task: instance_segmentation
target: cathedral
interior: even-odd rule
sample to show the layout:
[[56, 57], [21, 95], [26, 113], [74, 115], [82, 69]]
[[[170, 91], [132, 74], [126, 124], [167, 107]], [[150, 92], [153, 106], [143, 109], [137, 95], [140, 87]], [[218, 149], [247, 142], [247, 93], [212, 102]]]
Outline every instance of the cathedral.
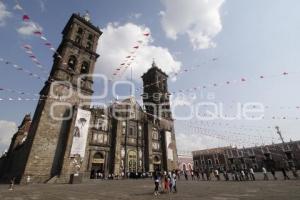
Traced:
[[88, 15], [73, 14], [63, 30], [61, 43], [53, 57], [53, 66], [48, 80], [40, 92], [40, 97], [33, 118], [27, 114], [12, 139], [10, 147], [6, 155], [0, 159], [0, 180], [8, 181], [14, 178], [17, 183], [25, 183], [29, 180], [33, 183], [60, 183], [81, 182], [87, 179], [93, 178], [95, 173], [102, 173], [106, 178], [109, 174], [131, 176], [139, 176], [144, 173], [159, 171], [177, 170], [177, 153], [173, 119], [170, 106], [167, 80], [168, 76], [153, 62], [149, 69], [142, 77], [144, 86], [142, 96], [144, 105], [140, 105], [134, 97], [116, 101], [104, 107], [91, 107], [91, 98], [93, 94], [93, 79], [91, 75], [94, 71], [95, 64], [99, 56], [96, 52], [98, 41], [102, 34], [101, 30], [90, 22]]

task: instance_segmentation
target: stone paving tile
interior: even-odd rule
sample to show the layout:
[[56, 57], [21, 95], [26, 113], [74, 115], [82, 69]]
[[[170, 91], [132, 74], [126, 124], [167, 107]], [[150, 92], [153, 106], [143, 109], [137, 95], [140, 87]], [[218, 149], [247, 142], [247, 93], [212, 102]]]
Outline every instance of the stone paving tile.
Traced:
[[210, 181], [212, 182], [202, 181], [178, 181], [178, 193], [174, 194], [162, 194], [156, 197], [153, 194], [154, 185], [152, 180], [124, 180], [104, 181], [98, 180], [91, 183], [73, 185], [63, 184], [59, 185], [39, 184], [16, 186], [14, 191], [9, 191], [7, 185], [0, 185], [0, 200], [35, 200], [39, 199], [48, 200], [108, 200], [116, 199], [121, 200], [131, 200], [170, 199], [175, 200], [194, 199], [217, 200], [246, 200], [250, 199], [293, 200], [300, 200], [300, 181], [293, 180], [287, 181], [272, 181], [240, 182]]

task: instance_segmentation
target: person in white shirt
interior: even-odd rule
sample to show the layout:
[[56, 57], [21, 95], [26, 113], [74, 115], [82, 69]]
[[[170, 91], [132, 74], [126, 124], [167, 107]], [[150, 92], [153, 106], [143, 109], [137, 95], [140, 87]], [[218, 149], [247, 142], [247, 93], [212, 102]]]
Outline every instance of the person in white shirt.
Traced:
[[215, 172], [215, 176], [219, 182], [220, 179], [219, 172], [216, 168]]
[[253, 168], [250, 168], [249, 173], [250, 171], [250, 176], [252, 181], [255, 181], [255, 177]]
[[263, 174], [264, 176], [264, 180], [269, 180], [267, 173], [267, 171], [265, 167], [262, 167]]
[[241, 170], [241, 180], [244, 181], [245, 181], [245, 174], [244, 170]]

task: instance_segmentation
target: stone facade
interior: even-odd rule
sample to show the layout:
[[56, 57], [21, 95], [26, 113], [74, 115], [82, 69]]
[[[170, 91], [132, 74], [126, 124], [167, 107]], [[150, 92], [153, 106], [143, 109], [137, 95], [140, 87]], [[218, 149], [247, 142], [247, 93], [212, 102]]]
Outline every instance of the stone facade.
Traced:
[[193, 159], [192, 155], [188, 155], [180, 154], [182, 155], [178, 155], [178, 169], [183, 172], [184, 172], [191, 171], [189, 172], [193, 171], [194, 167], [193, 169]]
[[272, 169], [279, 170], [284, 167], [285, 168], [290, 168], [295, 167], [300, 170], [300, 141], [291, 141], [284, 144], [275, 144], [245, 148], [226, 147], [220, 148], [201, 150], [193, 152], [194, 168], [199, 171], [207, 170], [218, 169], [222, 171], [226, 169], [230, 171], [234, 170], [247, 169], [252, 168], [256, 171], [260, 171], [264, 165], [268, 170]]
[[[8, 155], [0, 160], [0, 179], [6, 181], [15, 178], [17, 183], [25, 183], [30, 176], [30, 182], [39, 183], [67, 183], [71, 180], [81, 180], [87, 178], [93, 178], [100, 173], [106, 176], [110, 174], [120, 175], [125, 174], [140, 174], [157, 170], [177, 170], [177, 152], [173, 120], [171, 115], [167, 85], [167, 75], [158, 68], [155, 63], [143, 76], [144, 84], [144, 94], [148, 94], [148, 98], [143, 98], [146, 110], [141, 107], [133, 97], [121, 101], [117, 101], [105, 107], [91, 107], [91, 101], [93, 81], [92, 76], [96, 60], [99, 56], [96, 52], [98, 40], [102, 33], [99, 29], [90, 23], [88, 16], [82, 16], [73, 13], [62, 33], [63, 39], [54, 57], [54, 63], [48, 80], [40, 93], [40, 99], [30, 126], [22, 123], [21, 127], [26, 126], [26, 136], [24, 138], [25, 131], [20, 131], [14, 136]], [[79, 109], [90, 113], [90, 121], [86, 141], [86, 146], [83, 156], [77, 155], [71, 155], [76, 129], [76, 122]], [[149, 101], [154, 104], [158, 112], [154, 113], [147, 106]], [[22, 143], [18, 148], [13, 148], [21, 139]], [[160, 96], [160, 100], [154, 101], [154, 95]], [[30, 119], [27, 115], [24, 120]]]

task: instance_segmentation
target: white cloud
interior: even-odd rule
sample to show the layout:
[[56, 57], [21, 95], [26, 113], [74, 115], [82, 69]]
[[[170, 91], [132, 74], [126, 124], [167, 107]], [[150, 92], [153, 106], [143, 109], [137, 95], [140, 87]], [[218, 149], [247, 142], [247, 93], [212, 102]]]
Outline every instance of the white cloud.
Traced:
[[143, 15], [140, 13], [133, 13], [131, 14], [130, 14], [129, 18], [132, 19], [138, 19]]
[[160, 0], [165, 7], [165, 11], [160, 11], [161, 19], [161, 23], [164, 30], [167, 36], [172, 39], [176, 40], [178, 35], [187, 34], [194, 49], [202, 49], [213, 48], [217, 45], [213, 40], [222, 29], [222, 24], [220, 14], [220, 9], [225, 0], [185, 0], [187, 1], [179, 0]]
[[0, 154], [6, 149], [9, 147], [11, 140], [11, 139], [13, 135], [17, 130], [17, 124], [14, 122], [2, 120], [0, 120]]
[[[124, 25], [120, 25], [117, 23], [109, 23], [106, 28], [103, 29], [103, 34], [100, 39], [97, 52], [101, 55], [96, 64], [96, 72], [106, 74], [110, 78], [115, 70], [121, 65], [124, 61], [127, 56], [131, 56], [130, 52], [134, 51], [134, 46], [138, 45], [141, 47], [137, 50], [135, 59], [131, 65], [133, 69], [133, 79], [140, 81], [141, 79], [141, 75], [147, 71], [151, 66], [154, 57], [156, 63], [164, 72], [168, 73], [172, 72], [176, 72], [180, 69], [181, 65], [180, 61], [176, 61], [167, 48], [162, 47], [153, 45], [153, 40], [150, 35], [150, 37], [146, 37], [142, 34], [150, 32], [149, 28], [143, 26], [139, 26], [132, 23], [128, 23]], [[129, 77], [130, 73], [130, 69], [129, 67], [123, 77]], [[143, 45], [138, 44], [138, 40], [143, 40]]]
[[228, 145], [227, 143], [218, 139], [200, 134], [201, 133], [191, 133], [193, 132], [186, 133], [180, 132], [176, 132], [176, 143], [178, 150], [179, 153], [190, 152], [192, 151], [204, 149], [211, 148], [226, 146]]
[[5, 21], [9, 16], [10, 18], [11, 14], [6, 8], [6, 7], [3, 2], [0, 1], [0, 26], [4, 26], [5, 25]]
[[170, 99], [171, 105], [172, 106], [189, 106], [193, 105], [194, 101], [195, 103], [196, 98], [196, 94], [192, 93], [188, 95], [183, 93], [181, 94], [175, 95], [177, 96], [172, 95]]
[[17, 29], [18, 33], [21, 35], [26, 36], [30, 36], [34, 34], [33, 32], [36, 31], [42, 31], [42, 27], [36, 23], [35, 23], [31, 21], [29, 22], [23, 22], [22, 26]]

